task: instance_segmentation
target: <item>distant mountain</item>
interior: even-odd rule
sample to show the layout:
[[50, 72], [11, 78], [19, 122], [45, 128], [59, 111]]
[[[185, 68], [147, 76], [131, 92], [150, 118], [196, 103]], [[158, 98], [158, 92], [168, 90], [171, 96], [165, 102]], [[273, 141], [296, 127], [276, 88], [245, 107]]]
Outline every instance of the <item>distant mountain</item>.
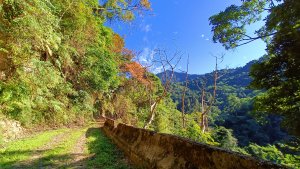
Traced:
[[[232, 69], [224, 69], [217, 71], [220, 76], [217, 82], [217, 100], [215, 105], [210, 113], [209, 121], [211, 126], [224, 126], [227, 128], [232, 129], [235, 136], [238, 139], [240, 146], [245, 146], [252, 142], [262, 145], [268, 144], [283, 139], [286, 135], [286, 133], [281, 131], [279, 123], [280, 125], [281, 117], [270, 116], [266, 117], [263, 122], [260, 123], [252, 117], [252, 114], [259, 114], [259, 112], [253, 112], [253, 101], [255, 96], [262, 92], [257, 90], [252, 90], [248, 88], [252, 78], [249, 75], [250, 69], [253, 64], [259, 61], [255, 60], [248, 63], [244, 66]], [[213, 72], [200, 75], [188, 75], [188, 88], [186, 92], [185, 103], [185, 112], [190, 113], [201, 112], [200, 100], [201, 98], [200, 89], [196, 86], [197, 82], [201, 86], [203, 81], [206, 81], [207, 96], [212, 93], [213, 87]], [[182, 97], [183, 89], [185, 84], [186, 74], [184, 73], [175, 72], [171, 90], [171, 97], [177, 104], [177, 109], [181, 112], [182, 102]], [[164, 82], [164, 73], [160, 73], [156, 75]], [[168, 76], [172, 72], [167, 72]]]
[[[250, 69], [251, 67], [257, 60], [253, 60], [253, 61], [248, 62], [245, 66], [232, 69], [222, 69], [217, 72], [222, 76], [218, 81], [220, 81], [218, 82], [234, 85], [240, 86], [244, 86], [244, 87], [248, 86], [251, 80], [249, 76]], [[208, 80], [208, 85], [212, 84], [213, 78], [212, 80], [213, 74], [213, 72], [209, 73], [203, 74], [202, 75], [192, 74], [188, 74], [188, 81], [192, 81], [201, 79], [205, 79], [204, 78]], [[186, 78], [186, 73], [174, 72], [174, 77], [173, 82], [178, 83], [180, 83], [185, 82]], [[163, 80], [164, 73], [158, 73], [157, 76]], [[168, 75], [172, 72], [168, 71], [167, 73]]]
[[[219, 108], [223, 108], [226, 103], [226, 99], [228, 95], [233, 94], [240, 98], [252, 97], [256, 95], [259, 91], [255, 91], [248, 89], [248, 87], [251, 81], [251, 77], [249, 75], [250, 69], [253, 64], [258, 61], [255, 60], [248, 63], [244, 66], [233, 69], [224, 69], [217, 71], [220, 77], [217, 82], [217, 97], [218, 101], [224, 102], [223, 104], [219, 104]], [[206, 81], [206, 85], [209, 90], [208, 91], [212, 90], [214, 80], [213, 76], [213, 72], [207, 73], [202, 75], [188, 74], [188, 82], [187, 99], [190, 103], [195, 104], [199, 99], [200, 91], [196, 84], [197, 82], [201, 86], [203, 81]], [[186, 74], [184, 73], [174, 72], [174, 76], [172, 86], [171, 96], [174, 101], [179, 103], [178, 105], [178, 109], [181, 110], [181, 95], [183, 90], [181, 90], [185, 84]], [[163, 81], [164, 80], [165, 73], [160, 73], [156, 75]], [[188, 112], [192, 112], [191, 107], [186, 110]], [[170, 75], [171, 71], [167, 71], [167, 75]]]

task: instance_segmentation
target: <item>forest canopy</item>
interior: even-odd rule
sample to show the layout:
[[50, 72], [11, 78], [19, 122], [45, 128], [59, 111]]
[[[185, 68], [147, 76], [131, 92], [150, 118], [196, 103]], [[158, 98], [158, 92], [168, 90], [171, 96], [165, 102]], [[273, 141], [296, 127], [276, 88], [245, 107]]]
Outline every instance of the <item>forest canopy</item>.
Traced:
[[[267, 45], [267, 53], [260, 62], [256, 63], [252, 68], [250, 74], [254, 78], [250, 86], [255, 89], [262, 89], [267, 91], [256, 97], [255, 105], [256, 111], [279, 114], [284, 117], [283, 125], [293, 134], [300, 135], [300, 113], [299, 109], [300, 105], [300, 99], [299, 95], [300, 89], [300, 78], [299, 74], [300, 70], [299, 49], [300, 45], [300, 2], [297, 0], [244, 0], [240, 6], [234, 5], [228, 7], [220, 13], [210, 17], [210, 23], [212, 27], [213, 34], [213, 40], [222, 44], [227, 49], [232, 49], [252, 42], [258, 39], [265, 41]], [[254, 32], [247, 32], [247, 26], [259, 21], [263, 21], [264, 25], [259, 29]]]

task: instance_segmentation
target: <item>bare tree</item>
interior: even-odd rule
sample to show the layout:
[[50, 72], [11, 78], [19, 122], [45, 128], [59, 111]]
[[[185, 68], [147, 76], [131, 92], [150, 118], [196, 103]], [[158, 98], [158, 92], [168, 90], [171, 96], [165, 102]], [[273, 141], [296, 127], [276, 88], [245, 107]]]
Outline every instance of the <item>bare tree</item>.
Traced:
[[160, 49], [156, 50], [156, 54], [159, 56], [158, 60], [153, 61], [157, 63], [162, 67], [163, 71], [162, 84], [163, 90], [161, 94], [157, 97], [154, 99], [150, 99], [150, 111], [148, 119], [144, 126], [144, 128], [149, 128], [149, 127], [152, 123], [155, 117], [156, 111], [156, 109], [158, 105], [167, 95], [170, 90], [170, 87], [174, 77], [174, 73], [175, 69], [179, 63], [179, 62], [181, 58], [181, 53], [177, 51], [175, 53], [171, 58], [169, 57], [167, 52], [164, 50], [158, 50]]
[[182, 123], [184, 129], [186, 127], [185, 112], [185, 100], [186, 92], [188, 84], [188, 79], [189, 63], [189, 56], [188, 54], [187, 63], [186, 74], [185, 79], [186, 77], [185, 81], [185, 85], [183, 89], [182, 96]]
[[[214, 56], [216, 60], [215, 61], [215, 69], [213, 75], [214, 82], [213, 85], [213, 91], [209, 100], [206, 100], [207, 96], [206, 85], [207, 79], [202, 80], [202, 84], [201, 88], [198, 82], [196, 82], [196, 84], [201, 93], [201, 109], [200, 122], [200, 126], [202, 129], [203, 134], [208, 128], [208, 115], [211, 110], [211, 109], [215, 104], [217, 88], [217, 80], [222, 76], [219, 76], [218, 68], [218, 64], [222, 62], [224, 57], [224, 55], [223, 53], [220, 57], [216, 56]], [[220, 62], [218, 61], [221, 60]]]

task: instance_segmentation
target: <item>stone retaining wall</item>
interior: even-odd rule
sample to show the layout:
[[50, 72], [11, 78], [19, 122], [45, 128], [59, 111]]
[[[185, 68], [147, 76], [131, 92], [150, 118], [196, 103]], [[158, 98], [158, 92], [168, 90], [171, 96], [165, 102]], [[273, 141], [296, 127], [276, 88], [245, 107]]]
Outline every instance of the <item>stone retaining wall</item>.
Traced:
[[242, 169], [285, 168], [285, 167], [274, 164], [237, 153], [219, 148], [199, 143], [173, 135], [162, 134], [147, 130], [125, 125], [126, 124], [116, 124], [113, 120], [107, 119], [103, 128], [103, 130], [107, 136], [111, 138], [120, 149], [124, 151], [124, 152], [132, 163], [139, 167], [145, 168], [172, 169], [186, 168], [189, 169]]

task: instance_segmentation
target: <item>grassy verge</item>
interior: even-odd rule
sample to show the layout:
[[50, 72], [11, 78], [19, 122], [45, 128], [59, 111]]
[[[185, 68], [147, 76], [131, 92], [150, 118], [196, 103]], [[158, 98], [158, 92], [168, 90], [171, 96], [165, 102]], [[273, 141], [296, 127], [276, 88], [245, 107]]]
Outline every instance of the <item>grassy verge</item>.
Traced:
[[63, 141], [59, 145], [48, 151], [47, 151], [43, 154], [43, 158], [42, 158], [38, 161], [44, 165], [42, 166], [49, 166], [56, 167], [60, 166], [60, 168], [68, 168], [63, 166], [68, 166], [69, 164], [68, 165], [69, 160], [73, 158], [71, 152], [77, 143], [78, 140], [87, 129], [78, 129], [76, 130], [71, 132], [70, 134], [65, 137]]
[[65, 129], [62, 129], [58, 130], [48, 131], [32, 137], [24, 139], [14, 142], [11, 143], [4, 148], [0, 149], [0, 168], [10, 168], [11, 165], [17, 162], [26, 160], [30, 158], [37, 148], [42, 146], [46, 143], [50, 141], [53, 137], [66, 131]]
[[3, 139], [3, 135], [2, 132], [3, 134], [2, 129], [0, 126], [0, 150], [1, 148], [2, 147], [4, 143]]
[[[83, 128], [79, 129], [65, 129], [48, 131], [32, 137], [10, 143], [6, 148], [0, 148], [0, 169], [7, 169], [16, 167], [19, 168], [28, 168], [32, 169], [37, 168], [74, 168], [78, 167], [91, 168], [116, 169], [128, 169], [132, 168], [128, 164], [123, 155], [109, 139], [103, 135], [99, 128]], [[83, 148], [85, 150], [83, 155], [80, 151], [76, 155], [76, 146]], [[86, 138], [86, 143], [80, 138], [85, 134]]]
[[127, 169], [131, 168], [126, 162], [124, 159], [124, 155], [116, 148], [114, 144], [112, 144], [111, 140], [104, 136], [102, 132], [99, 128], [90, 128], [87, 132], [87, 138], [88, 150], [90, 154], [94, 154], [94, 155], [87, 163], [87, 168], [91, 168], [120, 169]]

